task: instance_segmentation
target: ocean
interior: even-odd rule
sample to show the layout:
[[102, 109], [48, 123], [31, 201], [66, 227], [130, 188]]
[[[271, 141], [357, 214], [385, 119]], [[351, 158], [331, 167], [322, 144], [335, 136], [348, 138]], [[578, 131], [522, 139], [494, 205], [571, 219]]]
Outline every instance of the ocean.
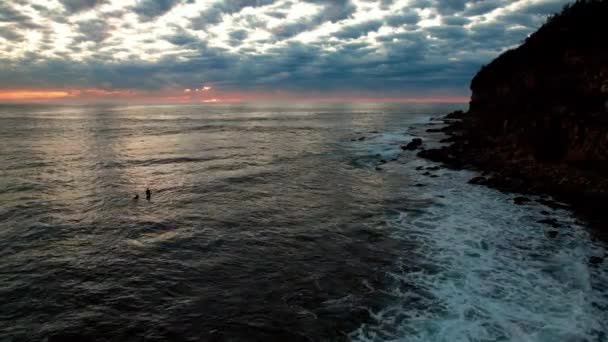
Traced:
[[[0, 113], [0, 341], [536, 341], [608, 341], [608, 263], [589, 264], [590, 256], [604, 256], [607, 246], [566, 209], [553, 209], [533, 200], [521, 206], [512, 202], [517, 195], [466, 183], [477, 173], [444, 169], [399, 147], [418, 136], [427, 147], [440, 145], [441, 134], [426, 132], [435, 117], [464, 107], [460, 104], [293, 104], [101, 105], [1, 105]], [[540, 220], [555, 219], [555, 227]], [[145, 188], [152, 190], [148, 201]]]

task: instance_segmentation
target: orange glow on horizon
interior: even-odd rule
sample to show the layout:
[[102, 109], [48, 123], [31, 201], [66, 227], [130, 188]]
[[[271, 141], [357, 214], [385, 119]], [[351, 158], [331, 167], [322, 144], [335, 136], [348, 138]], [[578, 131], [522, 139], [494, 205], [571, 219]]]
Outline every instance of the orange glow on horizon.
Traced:
[[34, 90], [20, 90], [4, 91], [0, 90], [0, 100], [16, 101], [23, 100], [49, 100], [54, 99], [65, 98], [71, 96], [70, 92], [64, 91], [56, 91]]
[[342, 103], [465, 103], [469, 102], [469, 97], [433, 95], [428, 97], [386, 96], [379, 96], [375, 94], [327, 93], [288, 92], [282, 91], [212, 91], [209, 85], [196, 89], [188, 88], [184, 89], [144, 90], [120, 89], [105, 90], [107, 89], [89, 88], [58, 90], [0, 90], [0, 102], [32, 101], [37, 102], [81, 102], [102, 101], [106, 102], [169, 103], [209, 103], [248, 102], [319, 102]]

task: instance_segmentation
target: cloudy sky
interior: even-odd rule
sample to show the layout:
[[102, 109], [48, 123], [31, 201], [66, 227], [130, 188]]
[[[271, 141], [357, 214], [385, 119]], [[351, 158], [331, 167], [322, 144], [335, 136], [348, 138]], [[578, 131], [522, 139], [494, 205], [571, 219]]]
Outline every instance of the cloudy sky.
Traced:
[[405, 101], [466, 99], [469, 94], [468, 83], [476, 71], [506, 49], [516, 46], [543, 23], [548, 15], [560, 10], [567, 0], [183, 0], [2, 0], [0, 4], [0, 100], [81, 99], [152, 99], [166, 101], [226, 101], [302, 99]]

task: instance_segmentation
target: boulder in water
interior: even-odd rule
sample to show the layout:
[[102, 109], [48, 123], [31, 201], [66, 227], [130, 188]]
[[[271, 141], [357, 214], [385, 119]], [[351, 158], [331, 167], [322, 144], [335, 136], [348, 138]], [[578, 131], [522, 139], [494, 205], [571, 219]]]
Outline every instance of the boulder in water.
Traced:
[[401, 148], [401, 149], [406, 150], [414, 150], [416, 149], [422, 145], [422, 139], [418, 138], [414, 138], [411, 142], [406, 145], [402, 145]]
[[468, 183], [473, 184], [479, 185], [483, 185], [488, 184], [488, 180], [486, 177], [478, 176], [479, 177], [475, 177], [468, 181]]
[[591, 256], [589, 259], [589, 263], [594, 264], [598, 264], [602, 263], [604, 259], [603, 257], [595, 256]]
[[557, 220], [553, 219], [549, 218], [551, 219], [545, 219], [537, 221], [537, 222], [545, 224], [550, 225], [554, 228], [560, 227], [561, 226]]
[[552, 238], [556, 238], [558, 235], [558, 231], [552, 230], [553, 231], [548, 231], [546, 234], [547, 237]]

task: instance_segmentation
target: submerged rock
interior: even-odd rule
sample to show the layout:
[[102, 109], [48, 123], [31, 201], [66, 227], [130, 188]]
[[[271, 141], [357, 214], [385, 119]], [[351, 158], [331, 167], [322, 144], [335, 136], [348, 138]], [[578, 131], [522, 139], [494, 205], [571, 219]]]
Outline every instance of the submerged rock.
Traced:
[[411, 142], [406, 145], [402, 145], [401, 148], [401, 149], [406, 150], [414, 150], [416, 149], [422, 145], [422, 139], [418, 138], [414, 138]]
[[551, 230], [553, 231], [548, 231], [546, 234], [547, 237], [552, 238], [556, 238], [558, 235], [558, 231]]
[[594, 264], [599, 264], [603, 262], [604, 260], [604, 258], [603, 257], [595, 256], [591, 256], [589, 259], [589, 263]]
[[469, 180], [468, 183], [472, 184], [483, 185], [488, 184], [488, 180], [486, 177], [478, 176]]
[[545, 219], [537, 221], [538, 222], [544, 224], [550, 225], [554, 228], [560, 227], [561, 225], [557, 220], [553, 219], [549, 218], [551, 219]]

